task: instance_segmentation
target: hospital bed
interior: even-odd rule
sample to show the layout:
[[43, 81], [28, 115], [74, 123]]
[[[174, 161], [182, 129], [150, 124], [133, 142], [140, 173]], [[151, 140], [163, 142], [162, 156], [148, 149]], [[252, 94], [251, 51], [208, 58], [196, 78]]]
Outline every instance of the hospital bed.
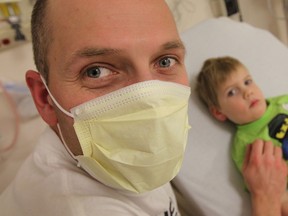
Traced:
[[[231, 140], [234, 131], [231, 125], [215, 121], [208, 113], [205, 107], [199, 102], [193, 90], [196, 76], [205, 58], [228, 55], [238, 58], [248, 67], [267, 97], [287, 93], [288, 50], [285, 46], [269, 33], [246, 24], [233, 21], [227, 18], [214, 18], [198, 23], [180, 34], [187, 48], [186, 64], [192, 89], [191, 99], [189, 103], [189, 119], [191, 127], [183, 165], [179, 174], [173, 181], [174, 186], [183, 215], [196, 216], [206, 215], [211, 216], [250, 216], [250, 205], [249, 194], [244, 191], [242, 178], [236, 169], [230, 157]], [[30, 103], [18, 104], [17, 109], [21, 111], [30, 110], [28, 114], [24, 112], [20, 117], [18, 139], [14, 146], [6, 151], [0, 153], [0, 193], [14, 177], [19, 167], [32, 149], [37, 139], [46, 126], [40, 119], [30, 98]], [[0, 53], [1, 70], [0, 77], [21, 85], [24, 80], [24, 74], [27, 69], [33, 68], [31, 43], [28, 43], [13, 49]], [[16, 64], [11, 65], [11, 59], [15, 60]], [[29, 102], [29, 94], [24, 96]]]
[[230, 155], [231, 146], [234, 129], [232, 125], [218, 122], [211, 117], [206, 109], [197, 98], [193, 89], [195, 85], [195, 78], [201, 67], [205, 59], [212, 57], [225, 56], [229, 55], [237, 58], [247, 66], [255, 80], [262, 90], [265, 96], [269, 97], [288, 93], [288, 52], [287, 47], [280, 42], [271, 34], [264, 30], [258, 29], [247, 24], [234, 21], [227, 18], [219, 18], [215, 19], [210, 19], [194, 26], [182, 34], [182, 40], [185, 42], [187, 50], [186, 65], [190, 80], [192, 89], [189, 111], [189, 115], [191, 127], [189, 134], [189, 139], [182, 168], [179, 174], [173, 181], [175, 187], [179, 198], [179, 205], [186, 211], [186, 215], [199, 216], [205, 215], [212, 216], [249, 216], [251, 210], [249, 194], [245, 192], [242, 178], [232, 161]]

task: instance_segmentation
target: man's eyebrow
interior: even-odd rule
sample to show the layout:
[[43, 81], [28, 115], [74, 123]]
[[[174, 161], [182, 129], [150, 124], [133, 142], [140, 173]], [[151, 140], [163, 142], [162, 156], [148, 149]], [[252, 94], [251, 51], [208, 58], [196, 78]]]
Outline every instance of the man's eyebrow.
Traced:
[[116, 55], [120, 53], [122, 51], [118, 49], [108, 48], [101, 48], [93, 47], [85, 48], [85, 47], [81, 49], [74, 52], [69, 60], [65, 65], [65, 69], [68, 70], [70, 66], [74, 63], [76, 59], [80, 57], [81, 58], [99, 56], [112, 55]]
[[[84, 48], [82, 49], [77, 51], [72, 55], [74, 56], [85, 57], [89, 57], [103, 55], [115, 55], [120, 53], [122, 51], [118, 49], [108, 48]], [[161, 46], [161, 49], [166, 50], [179, 48], [185, 50], [185, 46], [183, 44], [181, 40], [174, 40], [176, 41], [171, 41], [166, 43]]]
[[164, 44], [163, 44], [161, 48], [164, 50], [177, 49], [184, 49], [182, 50], [186, 51], [185, 47], [182, 41], [180, 40], [174, 40], [176, 41], [171, 41]]
[[120, 52], [121, 51], [117, 49], [107, 48], [85, 48], [80, 50], [79, 50], [72, 55], [76, 56], [85, 57], [89, 57], [103, 55], [111, 55], [116, 54]]

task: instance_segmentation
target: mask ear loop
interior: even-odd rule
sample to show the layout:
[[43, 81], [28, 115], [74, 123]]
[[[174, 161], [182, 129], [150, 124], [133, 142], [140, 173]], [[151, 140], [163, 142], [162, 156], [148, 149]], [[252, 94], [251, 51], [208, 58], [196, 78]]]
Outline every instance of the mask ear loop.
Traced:
[[77, 167], [80, 167], [80, 165], [76, 157], [69, 148], [67, 144], [66, 143], [64, 138], [59, 124], [57, 124], [58, 132], [59, 130], [60, 137], [65, 148], [72, 158], [76, 161], [77, 161]]
[[[65, 110], [57, 101], [53, 96], [50, 91], [43, 77], [40, 74], [40, 77], [45, 87], [48, 92], [49, 95], [54, 103], [58, 108], [59, 109], [65, 114], [70, 117], [74, 119], [74, 118], [73, 114]], [[67, 144], [66, 143], [61, 130], [59, 123], [57, 123], [57, 127], [60, 135], [60, 138], [65, 148], [70, 155], [74, 160], [78, 162], [77, 165], [79, 167], [80, 167], [79, 163], [75, 156], [69, 148]]]
[[45, 87], [48, 92], [48, 93], [52, 100], [55, 104], [63, 113], [72, 118], [74, 118], [73, 114], [65, 110], [57, 101], [53, 96], [50, 91], [43, 77], [42, 76], [41, 74], [40, 77]]

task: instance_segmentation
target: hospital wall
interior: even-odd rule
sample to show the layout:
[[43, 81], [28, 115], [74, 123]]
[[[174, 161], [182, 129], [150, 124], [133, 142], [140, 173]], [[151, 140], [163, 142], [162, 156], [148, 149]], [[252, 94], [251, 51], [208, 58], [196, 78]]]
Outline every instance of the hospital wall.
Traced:
[[[230, 16], [231, 19], [240, 21], [239, 14], [241, 14], [243, 22], [245, 22], [257, 27], [270, 31], [273, 34], [285, 44], [288, 45], [287, 36], [287, 19], [285, 19], [285, 15], [283, 7], [283, 0], [238, 0], [240, 12], [236, 15]], [[171, 7], [174, 14], [177, 20], [179, 30], [184, 31], [190, 27], [200, 22], [213, 17], [226, 16], [227, 14], [226, 9], [224, 5], [225, 0], [165, 0]], [[173, 9], [177, 8], [177, 10]]]

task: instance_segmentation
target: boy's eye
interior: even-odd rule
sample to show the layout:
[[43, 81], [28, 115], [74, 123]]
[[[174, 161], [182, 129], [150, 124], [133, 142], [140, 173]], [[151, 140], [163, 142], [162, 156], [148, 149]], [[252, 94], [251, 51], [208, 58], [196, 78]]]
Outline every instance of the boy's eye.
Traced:
[[89, 68], [85, 71], [86, 75], [90, 78], [100, 78], [108, 75], [112, 73], [111, 72], [109, 69], [103, 67], [95, 66], [90, 68]]
[[159, 66], [163, 68], [165, 68], [173, 66], [176, 62], [176, 60], [170, 57], [166, 57], [162, 59], [159, 61]]
[[245, 85], [249, 85], [254, 81], [252, 79], [249, 79], [245, 80]]
[[233, 96], [237, 94], [237, 90], [235, 89], [230, 89], [232, 90], [228, 91], [227, 96], [229, 97]]

